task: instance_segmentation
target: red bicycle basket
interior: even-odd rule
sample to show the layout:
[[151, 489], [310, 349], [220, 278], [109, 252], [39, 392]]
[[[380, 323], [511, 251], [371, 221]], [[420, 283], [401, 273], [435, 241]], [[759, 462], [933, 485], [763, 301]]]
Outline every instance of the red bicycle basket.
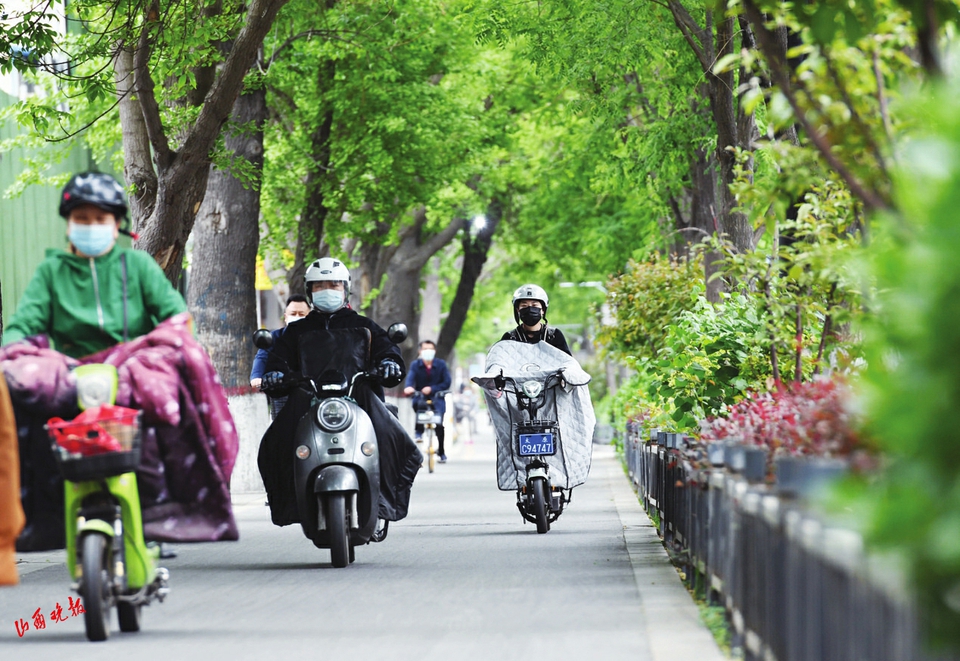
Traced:
[[72, 420], [66, 421], [60, 418], [51, 418], [45, 426], [53, 442], [54, 453], [65, 479], [72, 481], [99, 479], [136, 470], [140, 457], [140, 411], [118, 406], [101, 406], [86, 410]]

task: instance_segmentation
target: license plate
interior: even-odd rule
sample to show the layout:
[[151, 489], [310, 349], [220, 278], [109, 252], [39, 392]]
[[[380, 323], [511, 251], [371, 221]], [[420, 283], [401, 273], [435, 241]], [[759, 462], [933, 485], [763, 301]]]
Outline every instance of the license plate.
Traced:
[[532, 456], [551, 455], [555, 454], [554, 437], [554, 433], [539, 433], [535, 434], [519, 434], [519, 456]]

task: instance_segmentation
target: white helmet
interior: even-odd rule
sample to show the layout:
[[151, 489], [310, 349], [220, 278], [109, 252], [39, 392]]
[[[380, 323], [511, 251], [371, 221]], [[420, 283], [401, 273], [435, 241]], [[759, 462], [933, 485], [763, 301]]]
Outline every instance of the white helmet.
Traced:
[[545, 290], [536, 284], [525, 284], [520, 287], [514, 292], [512, 301], [515, 319], [519, 324], [519, 312], [517, 306], [518, 302], [522, 300], [538, 300], [541, 304], [543, 308], [543, 316], [546, 317], [549, 301], [548, 296]]
[[345, 299], [349, 296], [351, 281], [351, 275], [349, 269], [340, 261], [330, 257], [326, 257], [314, 261], [307, 269], [304, 277], [306, 293], [309, 299], [312, 293], [311, 288], [311, 283], [323, 281], [339, 281], [344, 283]]

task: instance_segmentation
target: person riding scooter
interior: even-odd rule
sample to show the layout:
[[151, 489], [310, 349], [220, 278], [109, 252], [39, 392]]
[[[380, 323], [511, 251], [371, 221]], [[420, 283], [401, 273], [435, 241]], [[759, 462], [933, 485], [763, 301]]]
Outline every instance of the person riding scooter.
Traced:
[[508, 340], [533, 344], [543, 341], [567, 354], [573, 356], [571, 351], [561, 330], [554, 327], [548, 327], [546, 317], [549, 303], [549, 299], [545, 290], [536, 284], [524, 284], [513, 293], [512, 304], [515, 320], [519, 323], [517, 327], [503, 334], [501, 341]]
[[64, 547], [63, 486], [43, 423], [54, 416], [70, 419], [77, 414], [76, 380], [70, 371], [81, 363], [107, 362], [116, 366], [119, 374], [118, 404], [143, 409], [147, 427], [138, 481], [146, 537], [155, 541], [214, 541], [238, 538], [227, 487], [239, 444], [235, 427], [210, 358], [195, 340], [185, 302], [149, 253], [116, 245], [119, 234], [126, 233], [127, 206], [122, 186], [107, 173], [85, 172], [72, 177], [60, 194], [59, 212], [67, 221], [68, 250], [52, 250], [38, 267], [3, 333], [0, 366], [8, 384], [17, 422], [21, 467], [22, 498], [27, 524], [17, 542], [18, 551], [44, 550]]
[[[294, 485], [294, 437], [298, 423], [310, 407], [311, 395], [295, 385], [303, 378], [318, 378], [327, 369], [342, 371], [349, 380], [358, 372], [377, 373], [378, 382], [367, 380], [354, 390], [354, 398], [370, 417], [380, 445], [381, 497], [378, 516], [390, 522], [406, 517], [413, 480], [422, 462], [422, 455], [395, 416], [384, 405], [382, 385], [393, 388], [403, 380], [404, 363], [399, 349], [379, 325], [350, 308], [348, 302], [351, 280], [349, 269], [335, 258], [321, 258], [312, 263], [305, 273], [305, 289], [313, 308], [306, 317], [289, 326], [278, 338], [269, 354], [261, 389], [270, 396], [290, 394], [286, 404], [263, 436], [258, 455], [258, 465], [268, 497], [273, 524], [283, 526], [300, 522]], [[364, 356], [349, 355], [326, 349], [337, 344], [337, 338], [359, 329], [369, 333], [369, 350]]]

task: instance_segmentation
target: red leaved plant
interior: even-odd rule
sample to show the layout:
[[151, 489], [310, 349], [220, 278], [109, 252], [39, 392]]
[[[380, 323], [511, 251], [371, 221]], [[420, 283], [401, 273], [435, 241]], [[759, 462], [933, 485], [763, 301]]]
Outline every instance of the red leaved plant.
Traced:
[[821, 379], [815, 381], [782, 385], [772, 392], [753, 392], [737, 404], [728, 408], [726, 416], [710, 418], [701, 423], [701, 441], [707, 442], [725, 439], [738, 440], [746, 444], [767, 447], [773, 456], [785, 454], [827, 456], [848, 456], [863, 445], [856, 432], [853, 417], [848, 407], [850, 391], [844, 383], [828, 379]]

